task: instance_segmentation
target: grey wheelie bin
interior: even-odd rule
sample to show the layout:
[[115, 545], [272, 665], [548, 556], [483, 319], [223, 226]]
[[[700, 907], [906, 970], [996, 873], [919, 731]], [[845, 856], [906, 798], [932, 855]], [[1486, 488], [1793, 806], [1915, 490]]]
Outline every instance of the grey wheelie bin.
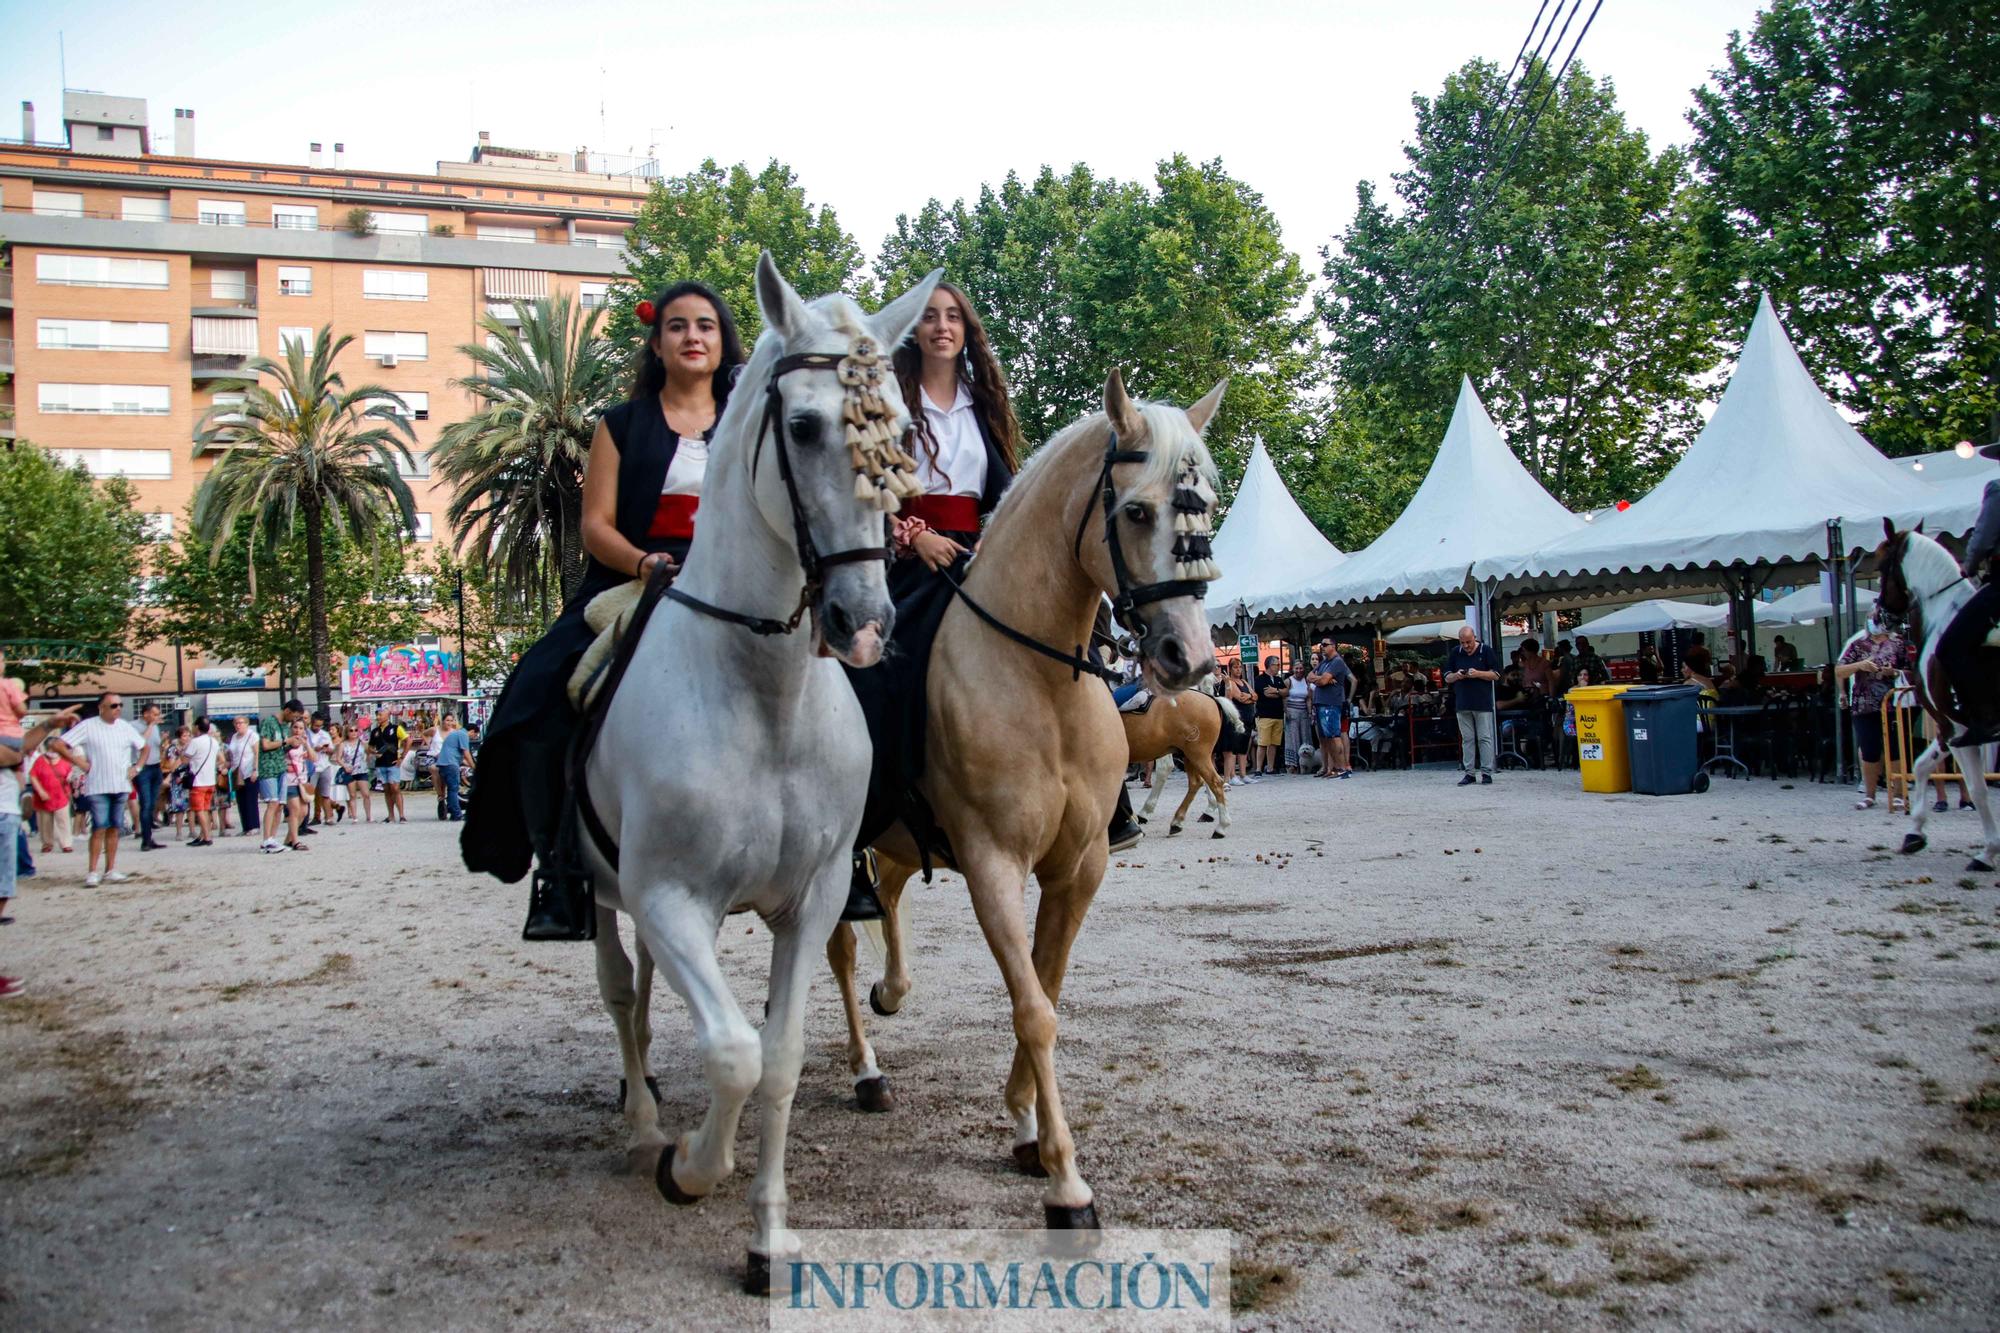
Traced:
[[1700, 689], [1693, 684], [1628, 688], [1621, 696], [1625, 712], [1632, 791], [1639, 794], [1670, 795], [1705, 791], [1709, 786], [1708, 774], [1698, 765], [1697, 735]]

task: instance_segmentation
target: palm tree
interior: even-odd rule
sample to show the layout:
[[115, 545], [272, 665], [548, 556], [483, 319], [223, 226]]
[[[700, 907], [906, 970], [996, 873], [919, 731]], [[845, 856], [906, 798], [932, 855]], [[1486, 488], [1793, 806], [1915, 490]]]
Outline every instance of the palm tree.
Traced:
[[558, 601], [580, 585], [585, 563], [582, 535], [582, 485], [585, 464], [597, 420], [620, 396], [626, 361], [597, 331], [601, 310], [580, 308], [565, 296], [517, 304], [518, 332], [488, 315], [480, 320], [488, 342], [460, 347], [480, 372], [454, 383], [472, 395], [478, 405], [472, 416], [444, 427], [432, 455], [435, 468], [455, 489], [447, 516], [459, 544], [470, 542], [470, 557], [486, 567], [504, 593], [548, 607], [550, 568], [559, 576]]
[[[329, 530], [360, 545], [391, 531], [399, 540], [416, 525], [413, 497], [396, 464], [414, 470], [412, 454], [400, 436], [415, 439], [401, 399], [387, 388], [370, 384], [348, 391], [333, 362], [353, 340], [322, 326], [309, 350], [301, 339], [287, 343], [283, 362], [253, 357], [245, 368], [259, 379], [228, 386], [244, 393], [243, 403], [213, 406], [197, 426], [195, 454], [219, 448], [223, 454], [195, 492], [191, 520], [194, 536], [211, 544], [211, 559], [218, 555], [241, 520], [250, 521], [254, 539], [274, 547], [302, 522], [306, 536], [308, 603], [317, 706], [324, 712], [330, 695], [325, 550]], [[276, 388], [264, 387], [261, 378], [270, 377]], [[255, 596], [253, 560], [250, 592]]]

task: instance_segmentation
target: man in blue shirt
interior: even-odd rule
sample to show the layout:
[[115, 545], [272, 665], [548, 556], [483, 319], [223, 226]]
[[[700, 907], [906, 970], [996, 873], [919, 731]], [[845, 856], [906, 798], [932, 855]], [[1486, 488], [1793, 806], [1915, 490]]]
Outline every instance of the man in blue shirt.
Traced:
[[1459, 786], [1492, 782], [1495, 763], [1495, 683], [1499, 676], [1497, 659], [1491, 648], [1481, 643], [1474, 628], [1470, 624], [1460, 627], [1457, 646], [1449, 650], [1443, 680], [1452, 688], [1460, 735], [1463, 774]]
[[441, 723], [443, 733], [439, 751], [434, 763], [444, 794], [447, 819], [458, 822], [463, 816], [461, 801], [461, 771], [473, 766], [468, 735], [459, 729], [457, 715], [446, 711]]
[[1321, 777], [1347, 778], [1351, 776], [1346, 729], [1347, 702], [1353, 686], [1353, 673], [1339, 654], [1331, 637], [1322, 640], [1319, 646], [1319, 661], [1309, 678], [1317, 727], [1324, 747]]

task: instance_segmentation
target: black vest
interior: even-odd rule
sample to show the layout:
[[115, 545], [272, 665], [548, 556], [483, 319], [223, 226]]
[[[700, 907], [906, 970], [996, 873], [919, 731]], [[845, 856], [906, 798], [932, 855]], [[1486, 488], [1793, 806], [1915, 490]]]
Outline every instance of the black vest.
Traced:
[[[680, 437], [667, 424], [656, 398], [624, 402], [604, 413], [603, 420], [620, 456], [616, 493], [615, 525], [620, 535], [644, 552], [664, 552], [682, 562], [690, 543], [684, 539], [648, 536]], [[581, 595], [585, 598], [629, 580], [632, 575], [606, 567], [593, 557], [589, 563]], [[712, 438], [712, 430], [702, 438]]]

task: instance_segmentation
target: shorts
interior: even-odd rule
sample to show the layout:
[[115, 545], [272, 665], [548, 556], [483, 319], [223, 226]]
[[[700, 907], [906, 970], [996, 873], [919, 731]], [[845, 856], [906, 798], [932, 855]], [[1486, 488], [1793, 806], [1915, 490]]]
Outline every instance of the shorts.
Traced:
[[260, 801], [271, 802], [278, 801], [281, 797], [282, 778], [274, 777], [259, 777], [257, 784]]
[[84, 798], [89, 812], [92, 831], [107, 830], [117, 831], [122, 823], [122, 817], [128, 793], [121, 792], [113, 794], [86, 794]]
[[313, 785], [318, 794], [330, 798], [340, 777], [332, 766], [323, 764], [320, 768], [316, 769], [313, 778]]
[[1883, 753], [1883, 718], [1879, 710], [1854, 714], [1853, 721], [1857, 751], [1862, 762], [1873, 764], [1882, 762]]
[[1256, 721], [1257, 743], [1262, 746], [1281, 747], [1284, 743], [1284, 723], [1282, 718], [1259, 717]]
[[377, 780], [385, 784], [399, 784], [402, 780], [400, 766], [378, 766], [374, 771]]
[[193, 812], [204, 813], [212, 810], [215, 791], [214, 785], [205, 786], [197, 785], [190, 789], [190, 808]]
[[1346, 737], [1347, 729], [1347, 716], [1345, 707], [1321, 707], [1316, 710], [1316, 722], [1322, 737], [1330, 739]]

